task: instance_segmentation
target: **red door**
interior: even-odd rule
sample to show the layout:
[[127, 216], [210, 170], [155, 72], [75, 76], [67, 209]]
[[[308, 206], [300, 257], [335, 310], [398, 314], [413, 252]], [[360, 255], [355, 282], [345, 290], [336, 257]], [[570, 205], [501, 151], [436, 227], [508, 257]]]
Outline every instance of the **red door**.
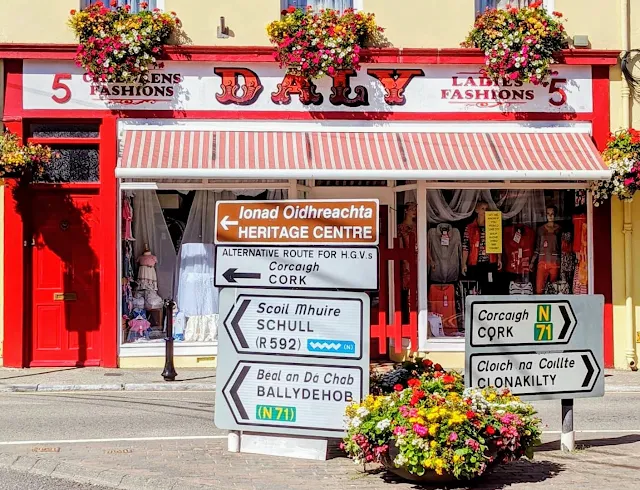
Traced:
[[32, 278], [32, 315], [30, 345], [30, 366], [99, 366], [101, 358], [99, 299], [100, 287], [100, 265], [96, 246], [99, 239], [99, 222], [98, 195], [73, 195], [63, 191], [37, 192], [33, 204]]

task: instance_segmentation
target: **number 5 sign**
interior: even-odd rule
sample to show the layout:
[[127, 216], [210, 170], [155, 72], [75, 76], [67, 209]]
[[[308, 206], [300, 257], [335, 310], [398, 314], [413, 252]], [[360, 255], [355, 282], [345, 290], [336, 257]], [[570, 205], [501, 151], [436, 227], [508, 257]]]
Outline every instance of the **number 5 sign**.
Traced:
[[57, 73], [54, 77], [52, 88], [55, 93], [51, 97], [56, 103], [61, 104], [65, 104], [71, 100], [72, 94], [71, 90], [69, 86], [65, 81], [73, 80], [71, 74], [67, 73]]

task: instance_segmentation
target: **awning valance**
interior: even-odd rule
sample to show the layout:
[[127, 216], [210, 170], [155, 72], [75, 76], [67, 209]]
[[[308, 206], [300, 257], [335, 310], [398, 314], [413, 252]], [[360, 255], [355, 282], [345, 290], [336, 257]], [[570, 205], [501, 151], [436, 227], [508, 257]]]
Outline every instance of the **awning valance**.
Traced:
[[606, 179], [611, 174], [588, 134], [576, 132], [347, 132], [289, 131], [219, 131], [143, 129], [133, 129], [124, 131], [124, 141], [117, 171], [118, 177], [141, 178], [259, 178], [318, 179], [418, 179], [441, 180], [590, 180]]

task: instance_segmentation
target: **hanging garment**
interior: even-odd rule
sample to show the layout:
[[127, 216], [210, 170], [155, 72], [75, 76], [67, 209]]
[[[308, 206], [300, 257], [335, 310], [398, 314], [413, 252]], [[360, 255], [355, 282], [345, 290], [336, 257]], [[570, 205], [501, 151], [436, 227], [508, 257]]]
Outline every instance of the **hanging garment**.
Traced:
[[561, 260], [560, 279], [566, 282], [570, 285], [572, 285], [573, 281], [576, 262], [575, 255], [572, 245], [572, 236], [571, 232], [564, 232], [561, 237]]
[[543, 261], [550, 264], [555, 263], [560, 264], [561, 248], [560, 237], [561, 229], [555, 222], [550, 230], [546, 224], [539, 227], [536, 234], [536, 246], [533, 256], [533, 260]]
[[455, 288], [453, 284], [433, 284], [429, 287], [428, 298], [428, 307], [430, 312], [436, 313], [442, 316], [445, 333], [448, 335], [458, 332], [458, 326], [456, 310], [455, 292]]
[[536, 275], [536, 294], [542, 294], [548, 282], [556, 282], [559, 276], [560, 264], [556, 262], [546, 262], [543, 260], [538, 263]]
[[431, 259], [430, 268], [430, 277], [431, 281], [439, 283], [451, 283], [455, 282], [459, 279], [460, 273], [462, 249], [462, 242], [459, 230], [447, 223], [441, 223], [428, 231], [428, 239], [429, 255]]
[[533, 290], [533, 286], [531, 282], [523, 282], [511, 281], [509, 284], [509, 295], [533, 295], [534, 291]]
[[187, 318], [184, 334], [184, 342], [211, 342], [217, 339], [218, 323], [219, 315], [215, 314], [210, 315], [194, 316]]
[[135, 240], [133, 236], [132, 230], [133, 212], [133, 208], [131, 198], [127, 197], [124, 197], [122, 205], [122, 236], [123, 240], [131, 241]]
[[529, 272], [530, 262], [534, 252], [535, 241], [536, 235], [533, 229], [524, 225], [512, 225], [504, 228], [503, 233], [503, 247], [506, 259], [505, 270], [510, 273], [517, 274], [525, 274]]
[[431, 312], [428, 312], [428, 320], [430, 335], [432, 337], [441, 337], [445, 336], [442, 320], [442, 316], [439, 314]]
[[568, 283], [563, 280], [559, 280], [559, 281], [547, 283], [545, 287], [544, 294], [564, 294], [562, 295], [570, 294], [570, 287]]
[[139, 290], [158, 290], [158, 282], [155, 267], [158, 259], [153, 255], [142, 254], [138, 259], [139, 268], [138, 269], [138, 277], [137, 282]]
[[184, 313], [186, 317], [193, 317], [210, 315], [218, 313], [218, 302], [219, 290], [214, 285], [214, 266], [215, 252], [213, 244], [205, 243], [183, 243], [180, 250], [178, 277], [178, 287], [176, 299], [180, 311]]
[[[417, 246], [416, 229], [415, 225], [411, 226], [403, 223], [398, 226], [398, 236], [403, 247], [408, 247], [411, 242], [414, 242], [416, 262], [417, 265]], [[401, 273], [402, 285], [403, 290], [410, 290], [410, 285], [411, 274], [410, 269], [411, 265], [409, 261], [404, 260], [401, 265], [402, 267]]]
[[573, 294], [588, 294], [588, 255], [587, 251], [588, 241], [588, 235], [587, 224], [585, 215], [577, 215], [573, 217], [574, 231], [574, 235], [573, 248], [576, 255], [576, 266], [573, 283]]
[[156, 291], [151, 289], [144, 290], [144, 306], [146, 310], [159, 310], [163, 308], [163, 301]]
[[485, 227], [478, 225], [477, 220], [476, 220], [466, 226], [462, 243], [462, 249], [469, 253], [467, 261], [467, 266], [474, 266], [480, 263], [497, 263], [498, 259], [498, 254], [486, 254], [486, 246]]

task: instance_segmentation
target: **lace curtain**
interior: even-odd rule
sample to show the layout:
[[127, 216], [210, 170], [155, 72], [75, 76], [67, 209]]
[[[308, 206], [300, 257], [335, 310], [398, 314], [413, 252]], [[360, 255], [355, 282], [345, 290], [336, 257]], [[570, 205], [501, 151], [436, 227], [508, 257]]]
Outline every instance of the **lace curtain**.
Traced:
[[134, 256], [136, 260], [144, 252], [145, 244], [149, 246], [150, 252], [157, 257], [156, 271], [158, 282], [158, 294], [164, 299], [170, 298], [173, 292], [174, 276], [176, 265], [176, 253], [156, 192], [152, 190], [137, 190], [134, 194], [134, 217], [133, 230], [135, 239], [134, 246]]
[[502, 218], [506, 220], [512, 219], [516, 222], [532, 226], [537, 222], [545, 220], [545, 202], [543, 190], [505, 190], [496, 203], [490, 190], [455, 190], [451, 199], [448, 203], [441, 190], [431, 189], [427, 191], [427, 210], [429, 223], [455, 222], [465, 219], [472, 215], [478, 202], [483, 201], [487, 203], [490, 210], [499, 210], [503, 213]]

